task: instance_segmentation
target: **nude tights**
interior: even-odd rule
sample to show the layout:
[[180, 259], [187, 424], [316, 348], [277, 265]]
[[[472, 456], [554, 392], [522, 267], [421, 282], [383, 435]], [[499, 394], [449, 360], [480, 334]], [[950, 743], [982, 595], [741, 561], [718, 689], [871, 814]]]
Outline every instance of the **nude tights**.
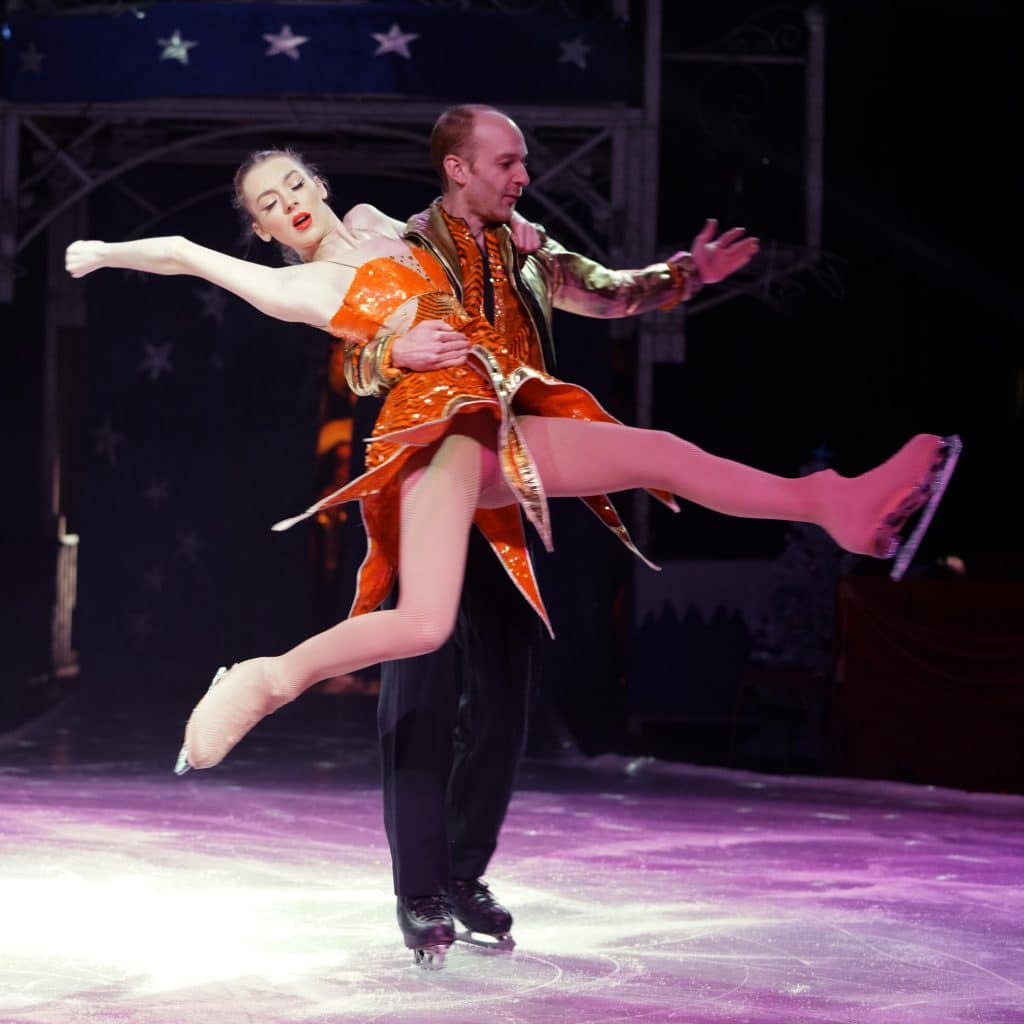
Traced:
[[[469, 532], [483, 486], [494, 504], [494, 454], [471, 435], [449, 434], [405, 476], [401, 489], [399, 578], [401, 591], [395, 608], [352, 617], [310, 638], [278, 657], [245, 662], [199, 703], [186, 735], [193, 766], [217, 763], [257, 720], [323, 679], [348, 673], [383, 660], [411, 657], [434, 650], [448, 638], [454, 626], [463, 577]], [[734, 516], [818, 523], [848, 550], [864, 550], [863, 534], [908, 473], [904, 453], [854, 481], [827, 470], [800, 478], [779, 477], [710, 454], [671, 434], [608, 423], [525, 416], [517, 419], [549, 498], [592, 495], [639, 487], [663, 489], [711, 509]], [[927, 467], [937, 440], [920, 434], [925, 441], [911, 461]]]

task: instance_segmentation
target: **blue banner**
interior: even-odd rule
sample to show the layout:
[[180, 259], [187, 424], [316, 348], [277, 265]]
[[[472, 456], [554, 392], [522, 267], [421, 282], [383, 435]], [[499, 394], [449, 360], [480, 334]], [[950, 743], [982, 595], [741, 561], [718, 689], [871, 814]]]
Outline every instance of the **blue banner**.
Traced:
[[17, 102], [112, 101], [165, 97], [233, 97], [363, 95], [489, 101], [590, 103], [626, 100], [628, 84], [628, 41], [625, 26], [535, 13], [529, 16], [490, 11], [458, 11], [392, 3], [240, 4], [167, 3], [109, 14], [50, 15], [22, 14], [11, 17], [4, 28], [4, 98]]

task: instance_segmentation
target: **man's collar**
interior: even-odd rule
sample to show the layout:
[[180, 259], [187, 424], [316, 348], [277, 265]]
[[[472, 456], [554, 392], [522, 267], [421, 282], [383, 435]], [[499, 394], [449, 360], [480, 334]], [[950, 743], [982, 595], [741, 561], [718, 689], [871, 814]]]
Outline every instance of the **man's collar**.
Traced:
[[[440, 196], [433, 202], [447, 222], [462, 225], [471, 235], [473, 232], [465, 218], [448, 210], [444, 205], [444, 197]], [[508, 223], [498, 222], [484, 225], [484, 231], [500, 232], [502, 228], [510, 230]]]

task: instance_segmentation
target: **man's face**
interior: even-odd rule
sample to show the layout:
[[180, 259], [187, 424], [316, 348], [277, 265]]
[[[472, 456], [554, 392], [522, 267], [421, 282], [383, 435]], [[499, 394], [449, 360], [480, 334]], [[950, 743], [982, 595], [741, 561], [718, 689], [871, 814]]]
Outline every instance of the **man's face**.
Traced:
[[514, 123], [503, 115], [493, 112], [477, 112], [467, 158], [460, 162], [465, 177], [461, 197], [467, 211], [485, 223], [508, 223], [524, 187], [530, 180], [526, 168], [527, 150], [523, 135]]

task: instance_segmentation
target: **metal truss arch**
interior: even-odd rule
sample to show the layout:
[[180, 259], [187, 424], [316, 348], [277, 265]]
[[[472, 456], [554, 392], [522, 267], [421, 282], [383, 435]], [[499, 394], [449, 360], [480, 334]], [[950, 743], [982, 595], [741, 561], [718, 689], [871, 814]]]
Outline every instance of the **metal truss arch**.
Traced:
[[[83, 105], [3, 104], [4, 152], [0, 256], [8, 255], [0, 273], [6, 280], [5, 297], [13, 295], [14, 259], [45, 230], [103, 186], [116, 187], [145, 212], [144, 226], [166, 219], [169, 213], [128, 183], [127, 176], [142, 165], [181, 164], [237, 166], [241, 155], [231, 141], [254, 135], [276, 144], [298, 145], [308, 159], [329, 174], [360, 175], [424, 182], [433, 180], [428, 161], [429, 127], [442, 107], [435, 104], [336, 99], [304, 101], [285, 98], [267, 101], [195, 100], [171, 104], [160, 100]], [[621, 177], [631, 169], [627, 153], [642, 144], [639, 111], [622, 106], [610, 108], [509, 107], [527, 138], [536, 179], [527, 196], [568, 245], [603, 261], [628, 254], [632, 225], [653, 219], [653, 198], [630, 188]]]

